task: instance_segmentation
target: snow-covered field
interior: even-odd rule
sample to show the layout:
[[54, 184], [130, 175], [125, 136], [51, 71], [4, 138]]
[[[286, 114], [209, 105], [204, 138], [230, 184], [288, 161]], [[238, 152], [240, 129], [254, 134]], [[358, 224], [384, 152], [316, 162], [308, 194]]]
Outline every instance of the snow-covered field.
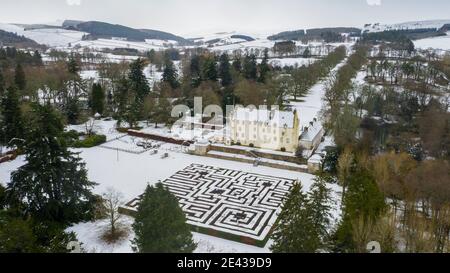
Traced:
[[18, 34], [35, 41], [38, 43], [52, 47], [66, 47], [70, 43], [74, 43], [81, 40], [86, 33], [77, 31], [66, 30], [62, 29], [46, 29], [26, 30], [22, 27], [16, 25], [0, 23], [0, 29], [10, 32]]
[[[89, 179], [98, 183], [94, 190], [95, 194], [101, 194], [111, 187], [122, 193], [125, 201], [130, 200], [141, 194], [144, 190], [147, 184], [153, 184], [164, 180], [193, 163], [239, 171], [300, 180], [304, 186], [304, 190], [308, 191], [315, 176], [308, 174], [265, 167], [256, 167], [250, 164], [212, 158], [195, 156], [183, 153], [179, 145], [163, 144], [158, 155], [152, 155], [148, 152], [137, 154], [102, 148], [98, 147], [76, 150], [87, 165]], [[80, 241], [84, 243], [84, 247], [89, 251], [104, 252], [131, 252], [130, 241], [132, 236], [131, 232], [126, 240], [114, 246], [104, 244], [100, 238], [100, 232], [107, 224], [102, 220], [96, 222], [78, 224], [69, 229], [76, 232]], [[200, 234], [194, 234], [194, 238], [199, 244], [197, 252], [267, 252], [269, 248], [260, 248]], [[5, 184], [9, 182], [11, 172], [24, 164], [24, 157], [20, 156], [16, 160], [0, 164], [0, 183]], [[121, 135], [110, 131], [116, 121], [101, 121], [96, 127], [98, 132], [103, 132], [111, 139]], [[336, 201], [338, 199], [340, 188], [332, 185]], [[169, 158], [162, 159], [160, 154], [168, 152]], [[335, 218], [339, 217], [337, 206], [333, 213]], [[128, 219], [123, 223], [129, 226], [132, 220]], [[83, 126], [69, 128], [72, 129], [83, 130]], [[127, 145], [135, 145], [128, 141]]]
[[[67, 229], [68, 232], [74, 232], [77, 234], [77, 238], [83, 243], [82, 248], [89, 253], [133, 253], [131, 242], [134, 238], [134, 234], [131, 228], [128, 228], [128, 235], [120, 241], [114, 244], [107, 244], [99, 237], [108, 227], [108, 220], [101, 220], [95, 222], [81, 223], [73, 226]], [[193, 238], [197, 245], [196, 253], [268, 253], [270, 252], [269, 248], [270, 242], [266, 247], [262, 248], [227, 240], [194, 232], [193, 234]], [[125, 215], [121, 220], [122, 225], [131, 227], [134, 219]]]
[[425, 49], [429, 49], [429, 48], [445, 50], [450, 51], [450, 32], [447, 32], [447, 36], [443, 36], [430, 38], [413, 41], [416, 48]]
[[379, 23], [372, 24], [365, 26], [364, 31], [375, 32], [379, 32], [393, 30], [402, 30], [421, 29], [432, 28], [437, 29], [441, 28], [445, 24], [450, 24], [450, 20], [427, 20], [425, 21], [414, 21], [395, 24], [377, 24]]
[[77, 41], [72, 44], [73, 47], [77, 47], [88, 48], [96, 50], [107, 49], [123, 48], [132, 49], [136, 49], [143, 52], [148, 51], [152, 49], [156, 50], [160, 50], [164, 48], [163, 46], [159, 45], [152, 44], [150, 39], [148, 42], [134, 42], [117, 40], [107, 39], [97, 39], [99, 40], [87, 41]]

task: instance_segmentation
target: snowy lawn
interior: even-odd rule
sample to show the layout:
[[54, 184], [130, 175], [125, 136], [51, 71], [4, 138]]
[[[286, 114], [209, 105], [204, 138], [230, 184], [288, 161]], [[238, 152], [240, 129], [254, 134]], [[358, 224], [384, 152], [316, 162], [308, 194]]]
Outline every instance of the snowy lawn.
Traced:
[[[308, 191], [313, 181], [313, 175], [265, 167], [255, 167], [251, 164], [235, 162], [205, 157], [194, 156], [177, 152], [169, 152], [169, 158], [161, 160], [160, 155], [152, 155], [148, 152], [140, 154], [134, 154], [95, 147], [96, 148], [78, 150], [80, 155], [87, 164], [90, 179], [98, 183], [93, 192], [99, 194], [105, 192], [107, 188], [112, 187], [124, 194], [124, 201], [129, 200], [143, 193], [147, 183], [154, 184], [165, 179], [193, 163], [219, 167], [248, 172], [300, 180], [304, 186], [304, 190]], [[101, 230], [107, 223], [101, 220], [93, 223], [84, 223], [76, 225], [70, 229], [76, 232], [79, 239], [88, 249], [100, 252], [127, 252], [131, 251], [129, 240], [125, 240], [122, 244], [114, 246], [106, 245], [100, 241]], [[197, 252], [261, 252], [268, 251], [267, 247], [261, 248], [199, 234], [194, 234], [195, 239], [200, 242]], [[0, 182], [4, 185], [10, 181], [10, 173], [24, 164], [24, 157], [20, 156], [15, 161], [0, 164]], [[161, 150], [177, 150], [175, 145], [165, 144]], [[333, 185], [335, 199], [338, 199], [340, 188]], [[339, 217], [337, 203], [333, 212], [334, 218]], [[132, 219], [125, 223], [131, 224]]]

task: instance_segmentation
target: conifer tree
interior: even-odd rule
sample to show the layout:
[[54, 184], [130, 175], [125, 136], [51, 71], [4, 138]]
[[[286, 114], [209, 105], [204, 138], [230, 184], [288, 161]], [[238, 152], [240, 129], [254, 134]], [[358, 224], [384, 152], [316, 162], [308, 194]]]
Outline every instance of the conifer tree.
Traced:
[[320, 246], [320, 238], [318, 232], [315, 227], [315, 223], [310, 203], [307, 194], [302, 192], [302, 187], [300, 183], [296, 183], [284, 203], [283, 210], [279, 216], [278, 222], [271, 236], [273, 243], [270, 249], [275, 253], [313, 253], [317, 251]]
[[4, 91], [5, 85], [4, 78], [1, 68], [0, 69], [0, 97], [2, 96]]
[[343, 201], [343, 216], [336, 231], [335, 238], [336, 242], [335, 243], [336, 250], [342, 252], [355, 252], [355, 245], [353, 239], [353, 226], [356, 221], [363, 221], [364, 224], [371, 223], [375, 223], [385, 210], [386, 206], [384, 196], [380, 191], [371, 173], [363, 168], [359, 167], [354, 170], [348, 179], [348, 188]]
[[202, 74], [203, 74], [202, 79], [206, 81], [217, 81], [218, 75], [218, 74], [215, 57], [214, 56], [210, 56], [208, 57], [207, 57], [203, 65], [203, 69]]
[[194, 243], [190, 229], [186, 222], [186, 218], [175, 196], [168, 191], [160, 182], [155, 187], [147, 186], [138, 209], [133, 228], [135, 234], [135, 238], [132, 242], [134, 251], [142, 253], [190, 253], [196, 248], [196, 244]]
[[233, 61], [232, 66], [235, 72], [239, 74], [240, 73], [242, 72], [242, 60], [240, 56], [235, 56]]
[[325, 247], [329, 238], [328, 233], [331, 223], [331, 215], [332, 201], [331, 190], [327, 186], [327, 181], [331, 181], [329, 180], [332, 179], [324, 174], [320, 174], [316, 176], [313, 184], [310, 189], [308, 195], [310, 203], [309, 204], [311, 210], [314, 227], [319, 237], [320, 241], [320, 247]]
[[269, 60], [268, 49], [265, 49], [264, 52], [264, 56], [260, 65], [259, 66], [259, 74], [258, 81], [262, 83], [265, 83], [267, 78], [267, 76], [270, 71]]
[[145, 64], [143, 59], [139, 59], [135, 61], [130, 65], [130, 71], [128, 77], [130, 90], [136, 94], [135, 99], [140, 102], [142, 103], [144, 99], [145, 96], [149, 94], [150, 90], [146, 77], [143, 71], [144, 67]]
[[1, 102], [1, 113], [2, 119], [0, 123], [0, 140], [3, 144], [8, 146], [18, 144], [10, 142], [15, 138], [23, 138], [24, 129], [23, 128], [23, 122], [19, 98], [16, 87], [10, 87], [7, 91]]
[[96, 114], [96, 113], [103, 114], [104, 110], [105, 100], [105, 94], [103, 89], [101, 85], [96, 83], [94, 83], [92, 87], [91, 101], [91, 105], [93, 113]]
[[26, 86], [26, 80], [25, 73], [21, 64], [19, 62], [16, 67], [15, 72], [14, 81], [18, 89], [21, 91], [25, 90]]
[[30, 221], [26, 221], [20, 218], [16, 218], [9, 216], [6, 211], [0, 211], [0, 253], [35, 253], [40, 252], [43, 250], [38, 246], [36, 237], [33, 233], [32, 227], [30, 225]]
[[173, 62], [169, 59], [168, 58], [165, 62], [165, 64], [162, 77], [162, 81], [169, 84], [173, 89], [175, 89], [179, 87], [178, 76], [178, 74]]
[[78, 74], [78, 73], [80, 70], [80, 68], [77, 60], [74, 55], [75, 54], [71, 54], [69, 57], [69, 60], [67, 64], [67, 68], [69, 73], [72, 74]]
[[55, 221], [61, 223], [70, 223], [88, 219], [91, 215], [95, 198], [91, 191], [96, 184], [88, 180], [85, 165], [77, 154], [69, 151], [63, 135], [64, 127], [60, 117], [51, 106], [33, 105], [34, 114], [26, 137], [26, 141], [22, 148], [25, 155], [25, 164], [11, 174], [11, 181], [7, 186], [8, 199], [17, 200], [27, 205], [25, 213], [43, 221]]
[[224, 53], [220, 56], [219, 65], [219, 78], [220, 76], [222, 86], [227, 87], [231, 85], [232, 83], [231, 67], [230, 62], [228, 55], [229, 54]]
[[243, 74], [246, 79], [253, 80], [257, 80], [257, 67], [256, 56], [253, 54], [245, 56], [243, 64]]

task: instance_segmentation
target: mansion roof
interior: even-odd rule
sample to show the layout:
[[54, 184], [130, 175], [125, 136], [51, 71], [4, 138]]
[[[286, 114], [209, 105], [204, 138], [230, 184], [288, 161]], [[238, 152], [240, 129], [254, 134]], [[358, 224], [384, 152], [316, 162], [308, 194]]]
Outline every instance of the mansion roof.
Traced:
[[294, 119], [298, 117], [295, 112], [284, 111], [274, 110], [261, 109], [237, 108], [233, 113], [231, 117], [232, 121], [256, 122], [264, 124], [268, 126], [283, 128], [294, 128]]

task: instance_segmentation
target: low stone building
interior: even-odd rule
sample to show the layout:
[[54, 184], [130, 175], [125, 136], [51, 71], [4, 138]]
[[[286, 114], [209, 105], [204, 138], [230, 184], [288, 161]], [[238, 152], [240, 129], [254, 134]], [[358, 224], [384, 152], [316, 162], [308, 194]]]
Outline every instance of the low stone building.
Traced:
[[319, 122], [315, 119], [314, 121], [310, 123], [308, 127], [303, 128], [302, 133], [300, 137], [299, 144], [300, 147], [307, 150], [315, 150], [320, 144], [325, 133], [325, 131], [321, 123]]

